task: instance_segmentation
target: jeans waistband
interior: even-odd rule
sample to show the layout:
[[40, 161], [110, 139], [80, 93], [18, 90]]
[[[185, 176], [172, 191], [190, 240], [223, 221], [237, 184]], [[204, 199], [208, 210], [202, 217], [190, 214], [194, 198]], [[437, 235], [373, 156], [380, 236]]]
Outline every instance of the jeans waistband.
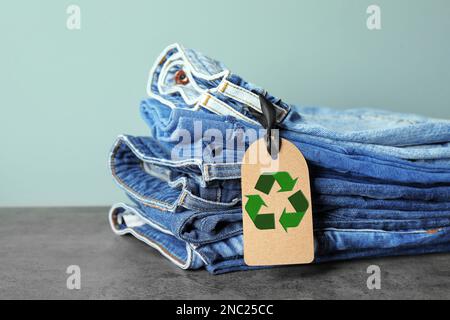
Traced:
[[186, 161], [178, 162], [169, 160], [165, 157], [161, 157], [163, 153], [156, 142], [150, 138], [140, 138], [128, 136], [119, 136], [111, 151], [109, 164], [112, 175], [118, 184], [129, 196], [146, 205], [165, 211], [175, 212], [182, 207], [194, 210], [216, 210], [230, 208], [241, 202], [239, 197], [234, 197], [235, 192], [229, 192], [231, 185], [215, 182], [211, 182], [207, 188], [201, 176], [207, 175], [209, 171], [204, 174], [201, 173], [202, 169], [208, 170], [208, 166], [200, 166], [194, 161]]
[[[261, 112], [258, 95], [263, 94], [273, 103], [276, 109], [278, 121], [283, 129], [340, 141], [355, 142], [380, 146], [391, 146], [400, 149], [408, 146], [429, 145], [443, 143], [445, 148], [450, 148], [450, 120], [444, 120], [432, 119], [412, 114], [405, 114], [364, 108], [345, 110], [337, 110], [321, 107], [306, 107], [290, 105], [271, 95], [263, 89], [242, 79], [237, 75], [233, 74], [220, 62], [210, 58], [197, 51], [185, 48], [177, 43], [165, 49], [157, 60], [150, 72], [147, 90], [150, 97], [157, 99], [167, 106], [174, 108], [197, 110], [205, 109], [217, 114], [232, 116], [250, 123], [255, 123], [256, 117], [252, 114]], [[420, 158], [423, 150], [412, 149], [408, 152], [413, 157]], [[178, 76], [181, 72], [185, 80], [180, 82]]]
[[[200, 53], [177, 44], [173, 44], [166, 48], [158, 58], [150, 72], [147, 90], [149, 96], [158, 100], [172, 108], [179, 108], [195, 110], [205, 109], [217, 114], [233, 116], [245, 121], [256, 123], [256, 119], [250, 111], [261, 113], [258, 94], [264, 94], [274, 104], [279, 123], [289, 114], [290, 106], [284, 103], [279, 99], [268, 94], [263, 89], [246, 82], [238, 76], [232, 74], [223, 64]], [[182, 72], [185, 81], [179, 82], [177, 76]]]

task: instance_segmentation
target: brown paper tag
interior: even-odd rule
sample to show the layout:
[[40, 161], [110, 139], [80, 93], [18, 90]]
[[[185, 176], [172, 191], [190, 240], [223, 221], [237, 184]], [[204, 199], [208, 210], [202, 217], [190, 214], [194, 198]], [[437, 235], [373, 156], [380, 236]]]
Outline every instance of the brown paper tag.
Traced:
[[274, 160], [267, 151], [265, 141], [261, 139], [252, 144], [248, 149], [244, 157], [242, 167], [242, 206], [243, 212], [244, 260], [248, 266], [263, 266], [311, 263], [314, 259], [314, 248], [311, 195], [308, 166], [304, 157], [297, 147], [287, 140], [282, 139], [281, 148], [278, 158]]

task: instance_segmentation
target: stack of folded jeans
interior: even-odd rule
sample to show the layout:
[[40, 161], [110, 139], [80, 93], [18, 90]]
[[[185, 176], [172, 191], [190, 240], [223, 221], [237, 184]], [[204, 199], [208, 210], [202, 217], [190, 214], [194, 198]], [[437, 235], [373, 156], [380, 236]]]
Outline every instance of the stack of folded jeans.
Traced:
[[156, 249], [182, 269], [205, 269], [214, 274], [255, 268], [246, 266], [243, 259], [242, 217], [240, 179], [242, 157], [249, 144], [262, 137], [260, 94], [274, 105], [281, 137], [294, 143], [301, 151], [308, 162], [311, 180], [316, 262], [396, 255], [409, 255], [450, 251], [450, 121], [431, 119], [415, 115], [365, 109], [340, 111], [319, 107], [306, 107], [290, 105], [227, 70], [224, 65], [197, 52], [175, 44], [165, 49], [150, 72], [147, 99], [141, 103], [141, 116], [148, 125], [150, 134], [144, 137], [119, 136], [110, 153], [110, 169], [115, 180], [130, 198], [130, 204], [119, 203], [113, 206], [109, 216], [112, 229], [119, 235], [131, 234]]

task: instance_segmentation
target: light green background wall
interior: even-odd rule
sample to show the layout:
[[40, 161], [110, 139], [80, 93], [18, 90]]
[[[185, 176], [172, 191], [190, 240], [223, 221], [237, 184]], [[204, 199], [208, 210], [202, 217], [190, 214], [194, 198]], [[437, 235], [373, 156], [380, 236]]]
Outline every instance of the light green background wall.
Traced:
[[[144, 97], [148, 70], [159, 53], [167, 45], [175, 41], [197, 49], [225, 62], [229, 68], [290, 102], [313, 105], [324, 105], [339, 108], [364, 106], [419, 113], [436, 117], [450, 118], [450, 0], [385, 0], [381, 1], [353, 0], [271, 0], [227, 0], [115, 1], [111, 0], [37, 1], [2, 1], [0, 12], [0, 105], [1, 109], [0, 124], [1, 143], [0, 154], [0, 206], [63, 205], [107, 205], [124, 198], [111, 179], [106, 165], [108, 151], [116, 135], [121, 133], [146, 134], [146, 129], [138, 114], [139, 100]], [[382, 31], [369, 31], [366, 27], [366, 8], [373, 3], [380, 5], [382, 10]], [[71, 3], [81, 6], [82, 28], [78, 32], [66, 29], [66, 8]]]

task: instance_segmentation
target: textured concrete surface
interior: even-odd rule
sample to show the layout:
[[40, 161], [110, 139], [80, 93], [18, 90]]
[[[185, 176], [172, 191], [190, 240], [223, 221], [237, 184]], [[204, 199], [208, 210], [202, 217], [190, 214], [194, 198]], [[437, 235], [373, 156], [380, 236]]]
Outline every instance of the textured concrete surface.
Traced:
[[[107, 208], [32, 208], [26, 209], [0, 209], [0, 299], [240, 299], [342, 299], [346, 298], [361, 299], [388, 299], [399, 298], [412, 299], [427, 298], [450, 299], [450, 254], [389, 258], [280, 268], [213, 276], [204, 271], [183, 271], [174, 266], [153, 249], [131, 237], [117, 237], [110, 230], [107, 221]], [[81, 290], [67, 290], [66, 285], [66, 268], [70, 265], [79, 265], [81, 269]], [[368, 290], [366, 284], [368, 275], [366, 271], [369, 265], [378, 265], [381, 269], [381, 290]]]

